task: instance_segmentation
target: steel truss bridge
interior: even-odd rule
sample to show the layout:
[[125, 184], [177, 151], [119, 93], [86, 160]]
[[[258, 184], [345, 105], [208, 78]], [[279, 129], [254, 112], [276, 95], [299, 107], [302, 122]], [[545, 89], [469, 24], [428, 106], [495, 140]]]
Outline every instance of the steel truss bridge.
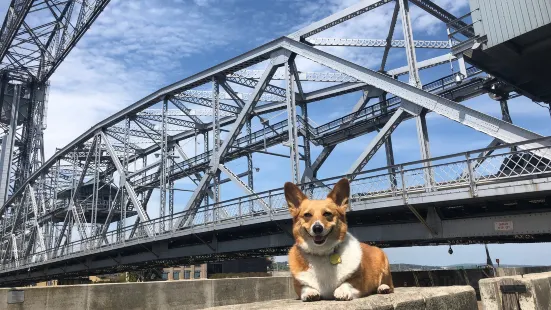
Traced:
[[[506, 99], [526, 94], [526, 90], [499, 79], [464, 60], [465, 47], [484, 43], [484, 38], [476, 34], [476, 21], [465, 21], [469, 14], [458, 19], [429, 0], [365, 0], [308, 26], [161, 89], [100, 122], [44, 161], [42, 138], [49, 77], [110, 1], [12, 1], [0, 33], [3, 80], [1, 92], [3, 137], [0, 164], [0, 285], [11, 285], [66, 276], [109, 273], [166, 264], [203, 262], [230, 258], [284, 254], [293, 242], [287, 208], [281, 188], [260, 192], [254, 190], [252, 153], [289, 157], [291, 177], [310, 197], [323, 198], [340, 177], [350, 178], [352, 189], [351, 209], [348, 214], [351, 230], [362, 240], [383, 246], [394, 246], [494, 242], [538, 242], [551, 240], [550, 211], [551, 173], [551, 139], [512, 124]], [[431, 157], [425, 117], [431, 112], [489, 135], [489, 148], [440, 157]], [[387, 39], [320, 38], [311, 36], [384, 5], [395, 6]], [[317, 172], [338, 144], [371, 132], [378, 132], [344, 176], [320, 179]], [[421, 153], [420, 161], [398, 164], [394, 162], [391, 134], [402, 122], [415, 121]], [[444, 23], [450, 35], [442, 41], [414, 41], [408, 5], [415, 4]], [[312, 103], [353, 93], [360, 95], [351, 113], [321, 125], [314, 124], [307, 114]], [[323, 51], [314, 46], [347, 46], [385, 49], [378, 73]], [[460, 102], [485, 94], [500, 102], [503, 115], [501, 120], [464, 106]], [[189, 177], [196, 185], [183, 212], [174, 212], [175, 181]], [[453, 62], [460, 71], [422, 84], [418, 71]], [[408, 61], [407, 67], [386, 69], [390, 48], [402, 48]], [[220, 191], [229, 182], [239, 185], [245, 196], [221, 202]], [[364, 167], [383, 145], [388, 166], [364, 172]], [[204, 152], [188, 157], [182, 144], [203, 136]], [[444, 49], [444, 55], [417, 62], [416, 48]], [[248, 170], [243, 173], [232, 172], [227, 163], [246, 157]], [[299, 60], [317, 63], [327, 70], [320, 72], [300, 71]], [[155, 189], [161, 194], [158, 214], [153, 214], [150, 199]], [[393, 40], [393, 32], [400, 12], [404, 40]], [[194, 110], [198, 107], [211, 110], [212, 121], [204, 121]], [[290, 149], [289, 156], [267, 150], [282, 144]], [[272, 124], [269, 116], [283, 111], [287, 118]], [[316, 159], [311, 157], [311, 145], [324, 147]], [[51, 20], [33, 18], [33, 14], [46, 11]], [[319, 86], [308, 93], [302, 88], [305, 83]], [[409, 76], [409, 83], [398, 81], [397, 76]], [[253, 120], [260, 120], [261, 127], [253, 130]]]

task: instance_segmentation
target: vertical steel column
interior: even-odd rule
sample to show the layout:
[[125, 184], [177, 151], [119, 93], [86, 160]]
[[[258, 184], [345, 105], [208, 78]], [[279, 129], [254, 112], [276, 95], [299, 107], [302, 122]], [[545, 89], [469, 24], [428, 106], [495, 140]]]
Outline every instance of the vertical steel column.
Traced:
[[[305, 171], [312, 171], [312, 170], [310, 143], [309, 119], [308, 116], [308, 103], [303, 103], [301, 107], [301, 115], [304, 121], [305, 129], [303, 137], [304, 163], [305, 167]], [[314, 183], [311, 183], [308, 187], [304, 189], [308, 197], [312, 198], [313, 194], [314, 187]]]
[[[124, 226], [125, 228], [126, 212], [126, 198], [124, 189], [122, 184], [127, 181], [123, 179], [121, 175], [119, 185], [121, 187], [120, 200], [119, 204], [120, 206], [120, 218], [117, 222], [117, 242], [120, 242], [124, 240], [123, 231]], [[123, 166], [124, 174], [126, 175], [128, 174], [127, 159], [127, 155], [130, 136], [130, 118], [126, 116], [125, 121], [124, 148], [124, 154], [122, 166]]]
[[[511, 118], [508, 106], [507, 97], [504, 97], [499, 101], [500, 103], [502, 118], [502, 120], [512, 124], [512, 118]], [[512, 148], [511, 146], [511, 151], [513, 152], [517, 150], [517, 148], [513, 146]]]
[[[422, 109], [424, 110], [416, 116], [415, 116], [417, 132], [418, 140], [420, 148], [421, 156], [421, 160], [429, 160], [430, 156], [429, 137], [426, 122], [426, 110]], [[433, 189], [434, 180], [431, 167], [430, 161], [426, 161], [422, 164], [425, 168], [425, 183], [427, 187], [427, 192]]]
[[304, 148], [304, 159], [305, 165], [309, 170], [311, 167], [311, 161], [310, 140], [309, 123], [308, 112], [308, 108], [307, 103], [304, 103], [301, 107], [301, 112], [305, 125], [305, 134], [303, 138]]
[[415, 49], [409, 9], [408, 0], [399, 0], [400, 6], [400, 12], [402, 16], [402, 25], [404, 37], [405, 45], [405, 50], [406, 52], [409, 70], [409, 84], [419, 88], [422, 86], [419, 76], [416, 59]]
[[457, 59], [459, 68], [459, 72], [461, 73], [463, 79], [467, 77], [467, 74], [465, 62], [463, 54], [459, 54], [458, 56], [457, 54]]
[[30, 90], [30, 99], [27, 104], [27, 116], [22, 120], [24, 123], [22, 127], [19, 151], [19, 158], [18, 165], [15, 176], [14, 189], [18, 189], [22, 181], [26, 179], [30, 173], [30, 165], [32, 146], [34, 135], [34, 126], [35, 110], [40, 109], [39, 104], [35, 97], [37, 85], [34, 81], [25, 86]]
[[169, 180], [168, 188], [169, 190], [169, 227], [172, 227], [173, 223], [174, 209], [174, 182], [173, 180]]
[[218, 204], [220, 201], [220, 175], [218, 167], [218, 164], [221, 160], [219, 152], [220, 144], [220, 112], [219, 89], [219, 82], [217, 78], [213, 76], [212, 81], [212, 96], [213, 118], [213, 143], [212, 158], [211, 162], [215, 162], [217, 165], [209, 167], [210, 169], [209, 173], [214, 174], [213, 182], [214, 206], [212, 211], [213, 223], [218, 219]]
[[8, 87], [9, 79], [9, 75], [7, 71], [4, 71], [0, 79], [0, 115], [1, 117], [1, 113], [4, 103], [5, 95], [7, 91]]
[[[385, 142], [385, 149], [387, 165], [389, 167], [388, 171], [390, 176], [390, 181], [393, 192], [397, 188], [396, 169], [391, 167], [395, 165], [392, 142], [391, 134], [389, 134]], [[386, 98], [386, 91], [379, 98], [381, 105], [381, 113], [384, 114], [388, 113]]]
[[502, 118], [502, 120], [508, 122], [508, 123], [512, 123], [512, 121], [509, 110], [508, 105], [507, 98], [504, 98], [499, 101], [500, 103]]
[[162, 120], [161, 139], [160, 144], [161, 158], [159, 176], [160, 179], [159, 186], [160, 195], [159, 224], [160, 233], [164, 232], [166, 228], [165, 226], [166, 206], [167, 184], [167, 174], [168, 172], [167, 167], [168, 161], [167, 159], [168, 155], [167, 120], [168, 99], [166, 96], [163, 98], [162, 109]]
[[400, 7], [400, 4], [396, 1], [389, 28], [388, 36], [387, 34], [385, 49], [384, 50], [380, 68], [380, 71], [384, 72], [389, 52], [391, 47], [391, 43], [395, 29], [397, 19]]
[[[205, 208], [204, 213], [204, 221], [205, 223], [208, 222], [209, 212], [208, 208], [209, 202], [209, 197], [210, 196], [206, 195], [204, 197], [204, 204]], [[204, 131], [203, 135], [204, 139], [204, 152], [205, 154], [208, 153], [209, 149], [209, 140], [208, 131]]]
[[288, 60], [285, 64], [286, 101], [287, 105], [288, 119], [288, 137], [289, 135], [288, 145], [290, 148], [290, 153], [292, 180], [297, 185], [300, 181], [300, 167], [298, 145], [298, 136], [296, 112], [296, 106], [294, 88], [294, 77], [291, 70], [291, 65], [290, 61], [293, 60]]
[[[123, 166], [124, 172], [127, 176], [128, 174], [128, 164], [130, 136], [130, 125], [131, 121], [129, 117], [128, 116], [125, 120], [125, 126], [126, 130], [124, 140], [124, 149]], [[126, 208], [127, 206], [126, 202], [127, 200], [123, 190], [121, 197], [121, 226], [124, 227], [126, 226], [126, 218], [127, 212]]]
[[[247, 156], [248, 176], [248, 185], [251, 190], [254, 190], [253, 173], [254, 166], [253, 168], [253, 166], [252, 153], [248, 153]], [[246, 124], [246, 133], [249, 138], [249, 145], [251, 142], [252, 129], [251, 126], [251, 120], [249, 119]]]
[[11, 107], [10, 124], [8, 132], [2, 140], [2, 149], [0, 155], [0, 205], [4, 204], [8, 197], [10, 185], [11, 174], [14, 148], [14, 144], [16, 137], [17, 124], [20, 101], [21, 84], [15, 84], [13, 94]]
[[95, 149], [94, 154], [94, 179], [92, 203], [91, 220], [91, 236], [95, 236], [98, 228], [97, 225], [97, 218], [99, 199], [99, 190], [101, 186], [100, 182], [100, 178], [101, 150], [102, 150], [101, 145], [101, 135], [96, 135], [97, 142], [94, 146]]
[[[9, 79], [8, 71], [4, 71], [0, 79], [0, 116], [1, 116], [4, 103], [5, 95], [7, 91]], [[2, 233], [0, 241], [5, 240], [5, 229], [8, 221], [6, 216], [7, 210], [2, 215], [0, 219], [0, 225], [2, 225]], [[4, 145], [4, 139], [3, 139], [1, 148], [0, 152], [2, 152], [0, 156], [0, 183], [2, 183], [2, 177], [4, 169], [4, 159], [3, 157], [5, 148]], [[4, 190], [0, 184], [1, 191], [0, 196], [2, 199], [0, 206], [3, 204], [7, 197], [3, 194]], [[0, 250], [4, 250], [4, 247], [0, 245]], [[11, 163], [11, 160], [7, 161]]]

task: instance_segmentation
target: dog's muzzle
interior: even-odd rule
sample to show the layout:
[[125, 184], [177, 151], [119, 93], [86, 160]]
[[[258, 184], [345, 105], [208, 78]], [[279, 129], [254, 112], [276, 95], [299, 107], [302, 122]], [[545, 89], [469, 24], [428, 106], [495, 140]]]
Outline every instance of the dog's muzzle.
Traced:
[[331, 231], [332, 229], [326, 234], [325, 235], [323, 234], [324, 230], [324, 226], [318, 223], [316, 223], [312, 226], [311, 230], [314, 235], [312, 236], [313, 240], [316, 245], [321, 245], [325, 243], [327, 237]]

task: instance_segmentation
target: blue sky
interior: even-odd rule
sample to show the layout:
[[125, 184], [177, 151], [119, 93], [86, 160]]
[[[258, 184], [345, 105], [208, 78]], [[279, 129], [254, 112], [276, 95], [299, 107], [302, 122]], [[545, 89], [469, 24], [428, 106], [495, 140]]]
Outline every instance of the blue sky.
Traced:
[[[46, 155], [51, 156], [57, 147], [62, 147], [97, 122], [163, 86], [205, 69], [300, 28], [355, 3], [355, 0], [282, 0], [264, 1], [242, 0], [168, 0], [157, 1], [137, 0], [130, 1], [112, 0], [96, 22], [51, 78], [48, 113], [48, 128], [45, 135]], [[437, 156], [485, 147], [492, 139], [485, 135], [431, 113], [427, 118], [432, 156]], [[442, 265], [461, 263], [483, 263], [485, 259], [484, 247], [480, 245], [454, 246], [454, 255], [448, 255], [446, 247], [432, 247], [387, 249], [391, 262]], [[318, 37], [364, 38], [385, 39], [394, 4], [388, 4], [358, 18], [321, 33]], [[503, 264], [546, 264], [551, 252], [549, 244], [531, 245], [489, 245], [492, 257], [501, 259]], [[543, 135], [551, 135], [550, 117], [548, 111], [525, 98], [510, 100], [509, 106], [514, 123]], [[286, 159], [254, 154], [255, 166], [261, 169], [255, 176], [256, 190], [264, 190], [280, 187], [290, 179], [290, 167]], [[368, 134], [338, 146], [319, 172], [320, 178], [344, 174], [375, 134]], [[309, 117], [320, 125], [332, 119], [349, 113], [360, 94], [356, 93], [310, 105]], [[414, 122], [410, 121], [400, 125], [393, 135], [396, 164], [420, 159]], [[447, 40], [445, 26], [439, 21], [411, 5], [414, 38], [426, 40]], [[373, 69], [378, 69], [383, 49], [349, 48], [323, 48], [338, 56]], [[493, 116], [500, 117], [499, 103], [484, 95], [463, 104]], [[421, 72], [421, 78], [424, 83], [452, 73], [449, 64]], [[458, 16], [468, 11], [467, 1], [441, 0], [436, 2]], [[388, 70], [406, 65], [404, 49], [392, 49], [387, 66]], [[228, 184], [222, 187], [222, 198], [226, 199], [244, 194], [238, 187]], [[418, 61], [444, 54], [443, 50], [416, 49]], [[385, 163], [384, 153], [379, 151], [365, 169], [382, 167]], [[320, 65], [298, 60], [300, 71], [320, 71]], [[237, 174], [246, 170], [246, 163], [243, 159], [228, 164]], [[188, 194], [180, 192], [176, 196], [176, 211], [183, 210]], [[397, 24], [394, 39], [403, 38], [401, 24]], [[188, 181], [177, 182], [177, 187], [193, 189]], [[9, 1], [5, 0], [0, 5], [0, 13], [4, 15]], [[271, 151], [288, 152], [285, 147], [276, 147]], [[313, 147], [313, 159], [320, 152], [321, 148]], [[158, 202], [158, 195], [153, 195], [151, 204]], [[282, 120], [286, 115], [279, 115], [274, 121]], [[186, 150], [193, 153], [193, 147], [186, 145]]]

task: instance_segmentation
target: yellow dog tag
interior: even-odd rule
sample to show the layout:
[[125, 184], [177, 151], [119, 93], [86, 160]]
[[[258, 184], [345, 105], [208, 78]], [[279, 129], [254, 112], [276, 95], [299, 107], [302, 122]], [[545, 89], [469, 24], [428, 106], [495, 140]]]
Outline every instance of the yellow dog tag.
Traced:
[[337, 253], [335, 253], [330, 256], [330, 263], [334, 265], [338, 264], [342, 262], [340, 255]]

